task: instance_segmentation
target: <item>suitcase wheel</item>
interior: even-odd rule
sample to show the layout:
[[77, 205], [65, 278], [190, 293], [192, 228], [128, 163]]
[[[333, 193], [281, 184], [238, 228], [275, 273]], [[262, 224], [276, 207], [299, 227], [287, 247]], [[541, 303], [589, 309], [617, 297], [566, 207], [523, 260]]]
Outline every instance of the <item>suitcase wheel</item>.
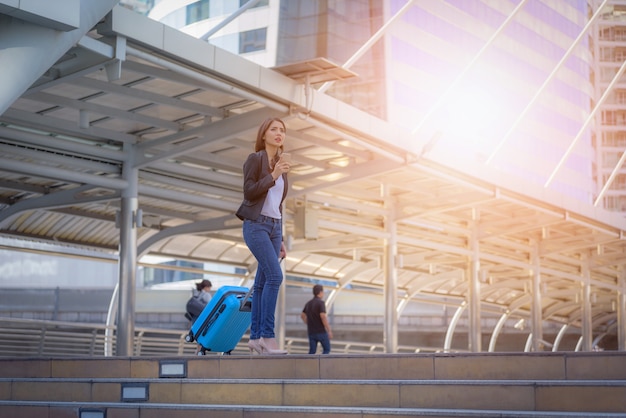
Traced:
[[206, 354], [206, 350], [204, 347], [200, 349], [197, 354], [199, 356], [205, 356]]
[[189, 332], [185, 337], [186, 342], [192, 342], [194, 341], [193, 334], [190, 330]]

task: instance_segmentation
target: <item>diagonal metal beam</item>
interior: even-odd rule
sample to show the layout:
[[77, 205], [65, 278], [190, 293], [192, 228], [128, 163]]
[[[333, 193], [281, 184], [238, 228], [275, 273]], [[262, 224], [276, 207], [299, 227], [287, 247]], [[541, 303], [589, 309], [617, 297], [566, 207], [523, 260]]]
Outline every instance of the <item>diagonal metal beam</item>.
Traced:
[[127, 47], [127, 54], [157, 65], [163, 68], [161, 69], [151, 66], [146, 66], [146, 74], [151, 67], [160, 77], [167, 78], [167, 73], [171, 73], [175, 79], [176, 78], [191, 85], [196, 85], [203, 88], [214, 88], [220, 91], [232, 94], [239, 97], [243, 100], [248, 100], [253, 102], [257, 102], [284, 114], [288, 114], [290, 110], [288, 106], [262, 95], [254, 93], [249, 90], [229, 84], [223, 80], [216, 77], [210, 77], [205, 74], [186, 67], [181, 64], [156, 56], [133, 47]]
[[[544, 185], [544, 187], [548, 187], [553, 180], [557, 172], [563, 165], [573, 150], [577, 142], [582, 136], [591, 122], [594, 118], [601, 107], [613, 91], [615, 84], [619, 82], [626, 68], [626, 62], [625, 60], [607, 87], [603, 94], [590, 113], [569, 146], [565, 153], [557, 164]], [[619, 168], [620, 164], [616, 167]]]
[[511, 22], [513, 19], [526, 3], [529, 0], [522, 0], [509, 15], [478, 52], [449, 86], [443, 94], [439, 96], [439, 97], [435, 103], [428, 111], [412, 131], [413, 136], [417, 133], [424, 124], [433, 114], [437, 110], [444, 104], [448, 97], [456, 88], [464, 78], [471, 68], [476, 64], [479, 59], [487, 50], [492, 45], [495, 40]]
[[[402, 16], [412, 7], [415, 0], [408, 0], [406, 4], [393, 16], [369, 39], [341, 66], [341, 68], [348, 69], [370, 49], [387, 31], [390, 26]], [[330, 81], [323, 84], [317, 91], [324, 93], [335, 81]]]
[[[317, 147], [321, 147], [329, 149], [345, 155], [357, 158], [369, 159], [372, 158], [372, 151], [366, 151], [343, 145], [338, 141], [326, 140], [303, 132], [291, 131], [287, 134], [291, 138], [296, 138], [313, 145]], [[340, 139], [345, 137], [339, 136]]]
[[58, 138], [48, 135], [7, 127], [0, 126], [0, 138], [27, 144], [34, 146], [36, 148], [62, 151], [72, 155], [81, 154], [84, 156], [89, 156], [112, 161], [123, 161], [124, 157], [123, 152], [115, 149], [104, 149], [103, 147], [70, 141], [66, 139]]
[[48, 194], [41, 197], [26, 199], [12, 205], [7, 209], [0, 212], [0, 227], [4, 226], [8, 219], [26, 210], [59, 208], [64, 206], [116, 199], [120, 197], [121, 193], [117, 191], [113, 193], [105, 195], [84, 195], [82, 194], [97, 187], [90, 185], [84, 185], [82, 186]]
[[222, 231], [228, 229], [241, 228], [241, 222], [232, 214], [224, 216], [210, 219], [202, 221], [185, 224], [178, 226], [165, 229], [151, 236], [140, 244], [137, 250], [138, 258], [146, 254], [152, 246], [167, 238], [179, 235], [190, 234], [213, 231]]
[[626, 157], [626, 151], [624, 151], [621, 156], [618, 162], [612, 171], [610, 175], [599, 194], [594, 202], [594, 206], [597, 206], [602, 199], [617, 175], [624, 164]]
[[79, 78], [73, 81], [73, 84], [108, 93], [129, 97], [142, 99], [150, 102], [164, 105], [179, 109], [183, 109], [205, 115], [215, 116], [221, 118], [225, 116], [225, 112], [217, 108], [197, 103], [187, 100], [182, 100], [178, 98], [155, 93], [141, 89], [133, 88], [126, 85], [120, 85], [91, 78]]
[[221, 29], [227, 25], [250, 8], [256, 5], [260, 0], [250, 0], [247, 2], [237, 10], [229, 16], [227, 17], [214, 27], [199, 38], [206, 41]]
[[62, 32], [18, 19], [5, 14], [0, 14], [0, 60], [3, 64], [0, 68], [0, 74], [5, 82], [0, 83], [0, 114], [4, 113], [24, 92], [34, 82], [60, 58], [112, 9], [118, 1], [110, 0], [95, 2], [88, 0], [80, 0], [80, 28], [66, 32]]
[[589, 29], [594, 23], [596, 19], [600, 16], [602, 11], [608, 0], [604, 0], [602, 4], [597, 9], [594, 14], [570, 46], [564, 55], [554, 68], [542, 85], [538, 88], [533, 97], [506, 133], [496, 145], [494, 149], [484, 164], [486, 165], [490, 164], [492, 160], [512, 134], [517, 128], [541, 95], [545, 90], [547, 86], [554, 78], [558, 72], [586, 34]]
[[91, 54], [92, 60], [88, 62], [82, 61], [76, 64], [76, 68], [72, 68], [70, 72], [66, 72], [58, 73], [58, 68], [54, 66], [49, 69], [50, 77], [43, 76], [30, 86], [28, 90], [24, 93], [24, 97], [56, 86], [71, 82], [72, 80], [77, 79], [90, 74], [96, 73], [108, 65], [116, 62], [115, 58], [110, 60]]
[[[361, 179], [378, 175], [390, 171], [398, 169], [397, 163], [387, 160], [379, 160], [377, 161], [370, 161], [366, 162], [340, 170], [328, 171], [314, 173], [313, 177], [327, 176], [333, 172], [337, 173], [342, 172], [346, 172], [346, 176], [334, 181], [323, 181], [313, 186], [300, 189], [292, 189], [289, 194], [290, 198], [304, 196], [309, 193], [334, 187]], [[301, 177], [294, 176], [293, 184], [297, 184]]]
[[230, 200], [210, 198], [205, 195], [199, 195], [173, 190], [169, 190], [157, 187], [143, 185], [139, 185], [139, 195], [142, 197], [146, 197], [164, 201], [168, 201], [191, 205], [201, 208], [230, 212], [234, 214], [240, 204], [239, 200]]
[[90, 184], [97, 186], [118, 190], [126, 189], [129, 183], [125, 180], [117, 177], [111, 177], [89, 174], [76, 171], [66, 170], [61, 168], [44, 166], [44, 165], [12, 160], [4, 160], [2, 163], [3, 170], [10, 172], [36, 176], [81, 184]]
[[[156, 161], [167, 159], [186, 153], [202, 147], [209, 143], [218, 141], [223, 142], [239, 135], [241, 131], [252, 129], [257, 127], [261, 121], [271, 116], [282, 116], [275, 111], [264, 107], [260, 109], [224, 119], [213, 123], [150, 141], [146, 141], [137, 147], [139, 153], [134, 167], [142, 167]], [[168, 150], [155, 153], [152, 151], [150, 156], [144, 155], [148, 150], [154, 150], [156, 146], [169, 146]], [[194, 139], [186, 140], [180, 145], [174, 145], [175, 142], [185, 137], [194, 137]]]
[[178, 131], [182, 128], [178, 123], [154, 117], [148, 116], [128, 110], [118, 109], [108, 106], [92, 103], [86, 100], [80, 100], [70, 99], [62, 96], [40, 92], [29, 95], [29, 99], [45, 102], [58, 106], [66, 107], [78, 110], [85, 110], [115, 118], [117, 118], [159, 127], [174, 131]]
[[365, 131], [350, 133], [339, 128], [334, 125], [313, 116], [310, 116], [307, 120], [317, 127], [321, 128], [352, 143], [360, 146], [368, 150], [374, 154], [379, 155], [403, 165], [411, 161], [415, 161], [415, 156], [404, 149], [398, 147], [394, 147], [389, 143], [381, 144], [375, 140], [371, 141], [366, 137]]
[[86, 128], [81, 128], [78, 123], [73, 124], [64, 119], [39, 114], [13, 108], [9, 109], [0, 116], [0, 121], [4, 121], [18, 125], [27, 126], [56, 134], [65, 134], [79, 138], [83, 138], [101, 142], [108, 142], [115, 141], [123, 143], [134, 143], [138, 140], [136, 136], [127, 134], [123, 132], [112, 130], [91, 125]]

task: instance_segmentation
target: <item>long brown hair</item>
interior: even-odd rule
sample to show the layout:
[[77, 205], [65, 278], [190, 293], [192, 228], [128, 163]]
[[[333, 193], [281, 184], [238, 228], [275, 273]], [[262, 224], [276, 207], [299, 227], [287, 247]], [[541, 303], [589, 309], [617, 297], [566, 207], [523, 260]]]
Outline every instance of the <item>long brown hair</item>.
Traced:
[[[265, 142], [264, 137], [266, 132], [269, 128], [272, 122], [276, 121], [282, 124], [286, 134], [286, 127], [284, 122], [280, 119], [276, 117], [272, 117], [266, 119], [260, 126], [257, 135], [255, 146], [255, 152], [265, 149]], [[282, 153], [283, 150], [283, 145], [281, 143], [280, 149]]]

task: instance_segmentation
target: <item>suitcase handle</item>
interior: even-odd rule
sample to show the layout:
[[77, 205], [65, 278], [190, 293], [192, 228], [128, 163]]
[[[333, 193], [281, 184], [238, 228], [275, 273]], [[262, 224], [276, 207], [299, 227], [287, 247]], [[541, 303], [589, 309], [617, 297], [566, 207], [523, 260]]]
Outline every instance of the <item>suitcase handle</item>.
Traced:
[[253, 286], [251, 286], [249, 290], [243, 298], [241, 302], [240, 303], [240, 308], [239, 310], [243, 312], [251, 312], [251, 305], [252, 301], [251, 298], [253, 291]]

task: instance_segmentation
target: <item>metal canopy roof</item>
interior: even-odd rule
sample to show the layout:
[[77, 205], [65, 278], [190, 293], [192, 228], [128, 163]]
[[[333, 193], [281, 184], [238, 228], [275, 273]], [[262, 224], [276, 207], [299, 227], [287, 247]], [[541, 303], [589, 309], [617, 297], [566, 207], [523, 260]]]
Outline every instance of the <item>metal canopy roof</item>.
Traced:
[[[341, 288], [349, 285], [383, 289], [388, 265], [396, 266], [399, 299], [461, 304], [470, 297], [470, 262], [474, 254], [480, 259], [482, 311], [528, 318], [532, 305], [532, 272], [540, 269], [543, 319], [580, 327], [585, 297], [580, 283], [590, 283], [594, 334], [613, 329], [626, 260], [625, 221], [618, 216], [541, 192], [526, 184], [498, 181], [485, 169], [468, 175], [434, 160], [405, 150], [402, 144], [422, 144], [402, 130], [318, 92], [308, 101], [302, 83], [119, 7], [51, 67], [0, 118], [0, 233], [4, 236], [89, 248], [113, 254], [119, 247], [119, 233], [115, 221], [121, 194], [127, 185], [120, 172], [125, 161], [139, 168], [139, 206], [143, 213], [143, 227], [138, 230], [139, 253], [225, 263], [253, 270], [255, 261], [242, 241], [240, 222], [233, 214], [242, 199], [242, 163], [252, 150], [257, 127], [267, 116], [281, 116], [288, 125], [287, 147], [296, 163], [290, 175], [291, 190], [285, 211], [289, 250], [286, 267], [289, 275], [333, 280]], [[397, 261], [386, 265], [387, 244], [397, 245]]]

